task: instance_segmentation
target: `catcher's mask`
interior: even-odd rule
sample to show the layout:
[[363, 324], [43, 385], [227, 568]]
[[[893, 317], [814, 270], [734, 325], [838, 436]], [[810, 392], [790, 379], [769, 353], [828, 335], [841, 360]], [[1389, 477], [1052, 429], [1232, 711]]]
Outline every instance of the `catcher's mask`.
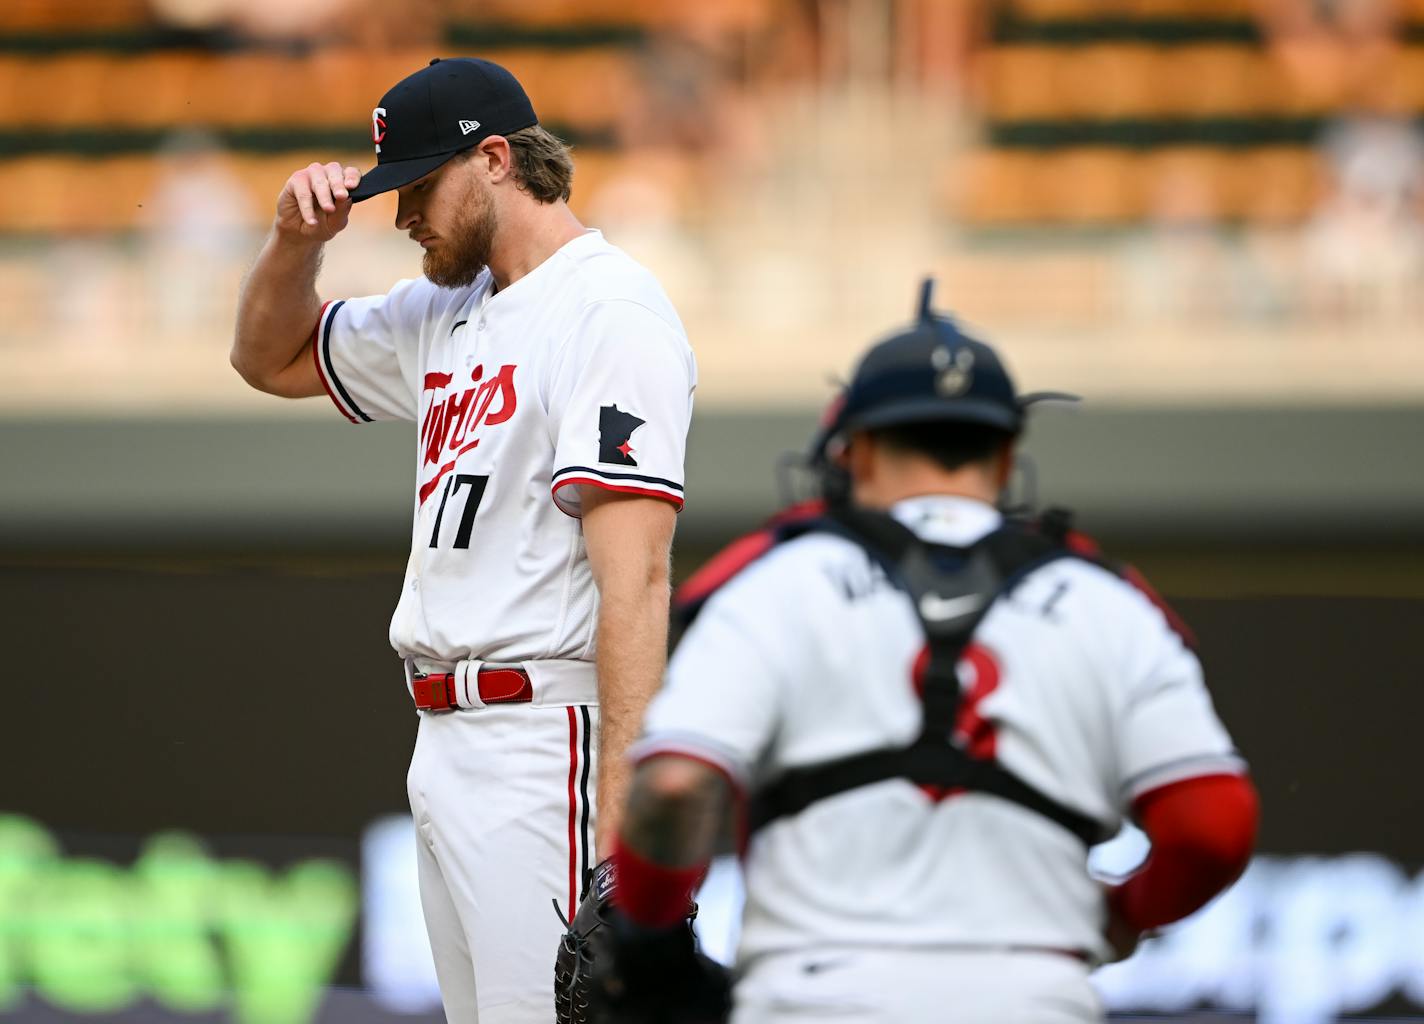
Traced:
[[848, 501], [849, 482], [841, 462], [845, 447], [854, 431], [916, 423], [942, 423], [948, 432], [962, 423], [993, 427], [1015, 437], [1022, 432], [1029, 406], [1042, 401], [1078, 402], [1077, 396], [1059, 392], [1017, 393], [1004, 363], [992, 347], [965, 334], [951, 318], [932, 311], [933, 278], [926, 278], [921, 289], [917, 323], [876, 343], [862, 358], [851, 379], [829, 407], [810, 448], [809, 463], [820, 479], [822, 496], [829, 502]]

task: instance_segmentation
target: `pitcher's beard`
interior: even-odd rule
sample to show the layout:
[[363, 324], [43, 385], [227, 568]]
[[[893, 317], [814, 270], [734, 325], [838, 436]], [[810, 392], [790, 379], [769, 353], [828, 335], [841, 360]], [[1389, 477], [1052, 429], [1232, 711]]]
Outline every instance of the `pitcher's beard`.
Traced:
[[472, 190], [459, 218], [441, 235], [439, 247], [425, 251], [423, 258], [423, 273], [432, 283], [443, 288], [461, 288], [471, 285], [488, 264], [497, 226], [494, 203], [475, 186]]

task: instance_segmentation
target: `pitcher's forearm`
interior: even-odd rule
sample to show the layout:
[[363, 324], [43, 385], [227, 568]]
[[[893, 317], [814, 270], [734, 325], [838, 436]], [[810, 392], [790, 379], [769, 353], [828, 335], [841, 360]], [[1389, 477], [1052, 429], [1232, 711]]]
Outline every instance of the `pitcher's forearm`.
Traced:
[[597, 679], [600, 711], [595, 848], [600, 859], [611, 855], [627, 797], [630, 775], [626, 753], [641, 730], [644, 712], [661, 683], [666, 662], [670, 588], [670, 552], [675, 519], [675, 508], [659, 498], [621, 494], [590, 485], [579, 485], [583, 511], [582, 526], [590, 564], [599, 595], [597, 631]]
[[659, 582], [632, 598], [611, 597], [600, 610], [598, 671], [600, 704], [599, 765], [597, 784], [598, 826], [594, 844], [599, 859], [611, 855], [627, 799], [632, 773], [626, 753], [641, 731], [643, 714], [660, 685], [665, 666], [668, 606], [666, 582]]
[[262, 390], [274, 391], [283, 371], [303, 353], [321, 308], [315, 284], [321, 261], [323, 243], [292, 237], [275, 228], [268, 236], [257, 259], [243, 283], [239, 298], [237, 320], [231, 359], [233, 365], [249, 384]]
[[289, 176], [278, 199], [274, 225], [240, 291], [231, 363], [253, 388], [285, 397], [304, 397], [322, 394], [324, 386], [308, 353], [311, 334], [321, 308], [315, 285], [324, 244], [346, 228], [352, 203], [349, 190], [358, 184], [361, 176], [355, 167], [313, 163]]

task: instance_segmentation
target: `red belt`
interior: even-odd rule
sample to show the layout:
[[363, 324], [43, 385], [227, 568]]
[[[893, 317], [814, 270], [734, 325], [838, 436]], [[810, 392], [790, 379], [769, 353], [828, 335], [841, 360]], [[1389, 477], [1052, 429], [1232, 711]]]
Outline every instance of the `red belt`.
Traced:
[[[533, 694], [530, 678], [524, 670], [516, 667], [482, 667], [478, 672], [476, 685], [480, 702], [485, 704], [518, 703], [531, 702]], [[457, 710], [461, 707], [458, 691], [461, 686], [469, 687], [468, 675], [465, 684], [460, 684], [455, 673], [417, 674], [412, 675], [412, 689], [416, 707], [423, 711], [442, 712]]]

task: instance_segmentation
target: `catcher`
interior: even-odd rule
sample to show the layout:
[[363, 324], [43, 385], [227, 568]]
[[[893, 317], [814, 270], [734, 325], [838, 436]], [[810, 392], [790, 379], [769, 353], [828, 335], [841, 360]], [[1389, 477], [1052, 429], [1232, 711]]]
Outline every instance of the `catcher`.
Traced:
[[[868, 351], [815, 449], [826, 503], [741, 542], [683, 592], [694, 617], [632, 751], [637, 768], [614, 859], [619, 886], [596, 934], [608, 947], [593, 973], [593, 997], [617, 1021], [709, 1020], [720, 1011], [717, 977], [694, 955], [686, 909], [727, 819], [736, 822], [744, 836], [747, 899], [736, 972], [734, 1023], [796, 1021], [1090, 1022], [1104, 1016], [1088, 977], [1093, 965], [1129, 953], [1142, 933], [1192, 913], [1237, 878], [1250, 857], [1257, 820], [1256, 792], [1211, 704], [1188, 631], [1133, 573], [1108, 561], [1060, 515], [1034, 523], [1006, 518], [998, 509], [1032, 396], [1019, 396], [996, 352], [930, 311], [927, 285], [918, 322]], [[1137, 819], [1153, 843], [1149, 861], [1122, 885], [1104, 888], [1085, 870], [1088, 847], [1119, 829], [1125, 814]]]

